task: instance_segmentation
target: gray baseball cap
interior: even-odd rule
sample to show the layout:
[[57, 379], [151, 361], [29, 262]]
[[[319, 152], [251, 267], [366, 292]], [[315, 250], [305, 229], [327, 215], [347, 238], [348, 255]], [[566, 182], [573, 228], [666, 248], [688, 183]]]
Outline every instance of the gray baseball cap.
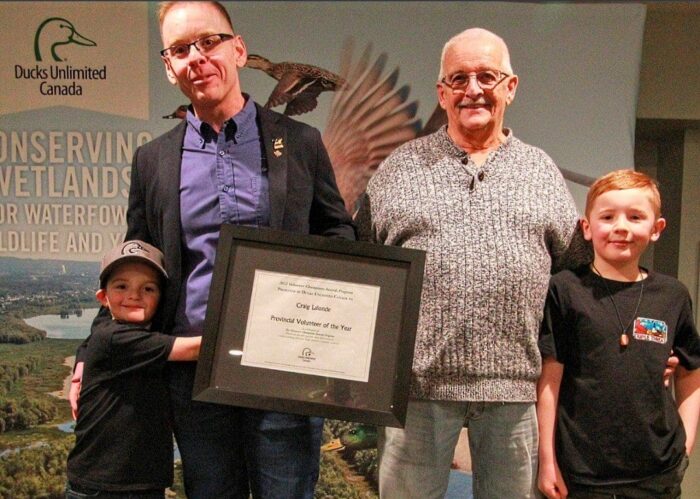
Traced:
[[100, 286], [104, 288], [107, 278], [117, 265], [128, 261], [141, 262], [149, 265], [155, 268], [166, 280], [168, 276], [164, 268], [164, 258], [162, 252], [153, 246], [140, 240], [130, 240], [122, 243], [116, 246], [105, 254], [102, 259], [100, 275]]

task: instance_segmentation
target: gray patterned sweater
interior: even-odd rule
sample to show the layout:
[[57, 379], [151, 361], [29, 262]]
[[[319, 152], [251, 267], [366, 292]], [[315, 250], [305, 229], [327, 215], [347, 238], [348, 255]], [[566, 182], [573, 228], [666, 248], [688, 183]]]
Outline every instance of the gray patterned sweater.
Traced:
[[536, 399], [536, 382], [541, 370], [541, 359], [537, 339], [552, 263], [563, 256], [572, 239], [578, 218], [575, 204], [556, 165], [543, 151], [520, 141], [509, 132], [507, 140], [479, 167], [454, 144], [443, 127], [438, 132], [402, 145], [385, 160], [368, 184], [365, 202], [356, 219], [361, 238], [383, 244], [426, 250], [427, 254], [411, 384], [411, 396], [419, 398], [440, 400], [526, 402]]

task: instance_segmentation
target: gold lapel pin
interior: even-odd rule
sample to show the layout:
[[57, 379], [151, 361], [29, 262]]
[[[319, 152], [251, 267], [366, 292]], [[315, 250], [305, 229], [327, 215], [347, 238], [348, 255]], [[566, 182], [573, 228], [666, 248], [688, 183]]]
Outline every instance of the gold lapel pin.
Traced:
[[282, 154], [282, 149], [284, 148], [283, 139], [281, 138], [275, 138], [273, 141], [273, 149], [274, 149], [273, 153], [278, 159]]

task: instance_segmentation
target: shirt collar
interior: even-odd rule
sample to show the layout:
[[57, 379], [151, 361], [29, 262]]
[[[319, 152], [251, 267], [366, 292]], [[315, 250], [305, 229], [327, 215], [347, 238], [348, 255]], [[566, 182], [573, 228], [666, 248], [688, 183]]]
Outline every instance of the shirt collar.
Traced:
[[[244, 93], [245, 103], [243, 107], [237, 114], [225, 121], [223, 126], [226, 136], [226, 140], [234, 140], [238, 143], [240, 138], [255, 128], [257, 112], [254, 102], [249, 95]], [[191, 104], [187, 108], [186, 120], [189, 127], [200, 137], [206, 142], [217, 141], [217, 134], [209, 124], [200, 120], [195, 114]]]
[[[443, 148], [451, 152], [456, 156], [460, 158], [465, 158], [469, 155], [456, 144], [447, 132], [447, 125], [443, 125], [436, 133]], [[504, 127], [503, 132], [506, 137], [505, 141], [500, 144], [496, 151], [503, 149], [509, 146], [512, 141], [513, 136], [512, 129]]]

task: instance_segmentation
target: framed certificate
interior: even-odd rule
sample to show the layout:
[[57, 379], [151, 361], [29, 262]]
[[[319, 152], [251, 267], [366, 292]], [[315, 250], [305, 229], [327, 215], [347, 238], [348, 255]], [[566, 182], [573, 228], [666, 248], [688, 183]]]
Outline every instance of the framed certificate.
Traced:
[[404, 426], [418, 314], [425, 256], [423, 251], [225, 224], [221, 230], [205, 322], [205, 331], [196, 373], [193, 396], [195, 400], [389, 426]]

